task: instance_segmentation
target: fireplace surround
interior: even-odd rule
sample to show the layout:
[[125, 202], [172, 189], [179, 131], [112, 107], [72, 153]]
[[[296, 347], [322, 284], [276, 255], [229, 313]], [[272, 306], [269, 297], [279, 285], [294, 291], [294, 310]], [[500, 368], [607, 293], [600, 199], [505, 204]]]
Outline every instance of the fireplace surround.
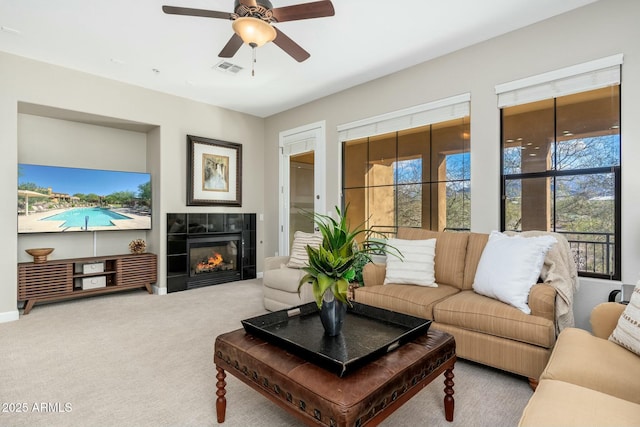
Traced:
[[168, 213], [167, 218], [167, 292], [173, 292], [247, 279], [256, 278], [256, 214], [184, 213]]

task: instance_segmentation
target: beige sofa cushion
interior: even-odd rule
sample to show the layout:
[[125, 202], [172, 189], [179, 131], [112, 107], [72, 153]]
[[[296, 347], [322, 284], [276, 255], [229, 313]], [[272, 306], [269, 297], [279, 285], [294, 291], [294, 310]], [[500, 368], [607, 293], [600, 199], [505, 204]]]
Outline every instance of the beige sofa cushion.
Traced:
[[264, 271], [281, 268], [286, 265], [289, 261], [289, 256], [276, 256], [272, 257], [266, 257], [264, 260]]
[[547, 379], [540, 382], [535, 392], [524, 410], [518, 425], [522, 427], [561, 426], [565, 427], [578, 426], [614, 426], [618, 427], [637, 426], [640, 419], [640, 405], [596, 391], [569, 383]]
[[585, 330], [574, 328], [566, 328], [560, 334], [549, 361], [540, 378], [563, 381], [584, 387], [589, 388], [636, 403], [640, 403], [640, 359], [637, 355], [612, 342], [605, 339], [595, 337]]
[[545, 318], [555, 323], [555, 300], [557, 292], [551, 285], [539, 283], [532, 287], [529, 295], [528, 304], [531, 309], [531, 315]]
[[472, 291], [463, 291], [441, 302], [434, 307], [434, 320], [439, 323], [450, 325], [473, 331], [544, 347], [551, 348], [555, 341], [555, 327], [553, 321], [540, 317], [525, 314], [521, 310], [491, 298], [480, 295]]
[[452, 286], [438, 284], [440, 285], [436, 288], [427, 287], [412, 285], [391, 284], [382, 286], [366, 286], [355, 289], [355, 300], [356, 302], [428, 319], [433, 319], [433, 306], [444, 299], [460, 291]]
[[397, 238], [402, 239], [422, 240], [436, 238], [435, 265], [435, 275], [436, 283], [449, 285], [459, 289], [463, 288], [465, 264], [465, 258], [469, 233], [445, 232], [437, 232], [423, 229], [405, 228], [398, 228]]
[[277, 311], [308, 303], [315, 301], [311, 287], [311, 286], [301, 288], [300, 296], [297, 292], [288, 292], [277, 289], [267, 287], [263, 287], [263, 302], [266, 309], [270, 311]]
[[363, 276], [364, 286], [376, 286], [383, 285], [384, 279], [386, 276], [386, 265], [377, 263], [367, 263], [363, 268], [362, 274]]
[[626, 307], [624, 304], [613, 302], [605, 302], [599, 304], [591, 310], [590, 321], [593, 335], [607, 340], [615, 328], [619, 319]]
[[290, 257], [282, 256], [276, 257], [267, 257], [264, 262], [263, 283], [263, 302], [266, 309], [270, 311], [275, 311], [284, 309], [314, 301], [314, 298], [311, 285], [306, 285], [301, 288], [300, 295], [297, 291], [299, 281], [305, 274], [304, 270], [289, 268], [286, 267]]
[[[265, 271], [263, 274], [263, 286], [269, 288], [280, 290], [293, 293], [297, 293], [299, 282], [306, 273], [304, 270], [286, 267], [284, 264], [279, 268]], [[303, 285], [311, 288], [311, 284]]]
[[480, 258], [488, 240], [489, 235], [480, 233], [468, 233], [468, 243], [467, 245], [464, 269], [464, 280], [462, 289], [467, 290], [471, 290], [479, 262]]

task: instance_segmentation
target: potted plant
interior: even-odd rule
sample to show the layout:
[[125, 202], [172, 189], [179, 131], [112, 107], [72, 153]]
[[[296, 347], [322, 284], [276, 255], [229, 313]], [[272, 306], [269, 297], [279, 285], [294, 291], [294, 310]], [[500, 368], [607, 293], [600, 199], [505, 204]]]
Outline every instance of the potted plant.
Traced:
[[353, 266], [354, 266], [354, 278], [349, 282], [355, 286], [363, 286], [363, 278], [362, 273], [365, 265], [372, 261], [371, 260], [370, 256], [366, 253], [360, 251], [355, 254], [355, 258]]
[[[320, 311], [320, 316], [326, 333], [331, 336], [339, 334], [347, 307], [350, 303], [347, 298], [349, 283], [355, 276], [356, 261], [360, 260], [364, 257], [369, 260], [369, 253], [374, 251], [366, 238], [360, 245], [355, 238], [362, 234], [369, 236], [372, 232], [361, 225], [352, 230], [349, 229], [346, 218], [348, 206], [342, 212], [336, 205], [337, 219], [322, 214], [314, 213], [310, 214], [318, 227], [323, 238], [321, 245], [317, 249], [307, 245], [306, 249], [309, 260], [309, 266], [302, 269], [307, 273], [299, 282], [298, 293], [303, 285], [310, 283], [312, 287], [316, 303]], [[378, 241], [375, 250], [380, 251], [382, 247], [386, 253], [389, 247], [385, 244]], [[400, 255], [396, 250], [396, 255]]]

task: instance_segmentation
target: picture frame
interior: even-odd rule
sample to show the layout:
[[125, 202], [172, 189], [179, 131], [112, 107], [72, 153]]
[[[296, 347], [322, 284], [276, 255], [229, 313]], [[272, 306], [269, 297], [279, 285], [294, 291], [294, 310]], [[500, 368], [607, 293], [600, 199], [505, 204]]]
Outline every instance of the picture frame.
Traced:
[[187, 159], [187, 206], [242, 206], [242, 144], [235, 143], [191, 135], [187, 135], [188, 154]]

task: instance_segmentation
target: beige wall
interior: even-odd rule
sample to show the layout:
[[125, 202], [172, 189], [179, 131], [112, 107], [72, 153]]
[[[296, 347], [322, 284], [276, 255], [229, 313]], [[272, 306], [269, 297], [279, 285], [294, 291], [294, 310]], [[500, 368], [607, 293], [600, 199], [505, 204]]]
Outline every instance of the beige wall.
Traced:
[[[0, 204], [0, 232], [3, 242], [0, 252], [0, 322], [17, 318], [16, 263], [25, 259], [23, 247], [57, 247], [50, 258], [92, 256], [94, 243], [85, 236], [47, 235], [17, 236], [16, 206], [17, 168], [18, 161], [43, 163], [50, 158], [63, 165], [151, 171], [154, 203], [153, 230], [142, 233], [149, 243], [149, 250], [159, 254], [159, 293], [166, 289], [165, 237], [166, 212], [254, 212], [261, 215], [264, 202], [262, 179], [264, 174], [264, 119], [176, 97], [0, 52], [0, 139], [2, 146], [0, 165], [4, 178], [0, 183], [1, 193], [6, 203]], [[186, 134], [191, 134], [243, 144], [243, 204], [242, 208], [220, 207], [186, 207]], [[100, 124], [91, 126], [19, 114], [19, 105], [25, 104], [48, 107], [37, 111], [47, 111], [56, 116], [76, 116], [72, 112], [85, 113], [91, 119], [99, 118]], [[140, 234], [136, 232], [107, 232], [98, 234], [98, 255], [116, 252], [126, 253], [128, 241]], [[133, 122], [143, 129], [144, 135], [109, 128], [120, 124], [110, 125], [124, 121]], [[262, 269], [263, 249], [258, 244], [258, 272]], [[258, 221], [258, 243], [262, 240], [263, 223]], [[94, 147], [87, 150], [86, 134], [93, 139]], [[54, 146], [66, 151], [65, 155], [51, 150]], [[117, 155], [108, 152], [110, 144]], [[47, 139], [47, 130], [52, 132]]]
[[[278, 163], [277, 148], [279, 132], [321, 120], [326, 120], [328, 170], [334, 170], [339, 163], [339, 147], [336, 127], [341, 124], [378, 115], [467, 92], [471, 93], [471, 186], [472, 190], [471, 223], [472, 231], [488, 232], [499, 227], [499, 149], [500, 127], [495, 85], [620, 53], [624, 54], [622, 94], [623, 211], [622, 216], [623, 282], [635, 283], [640, 275], [640, 202], [640, 170], [634, 165], [640, 157], [640, 80], [640, 31], [636, 21], [640, 13], [640, 2], [633, 0], [602, 0], [568, 13], [391, 75], [324, 98], [266, 119], [265, 160], [268, 165]], [[604, 301], [614, 284], [583, 281], [582, 287], [576, 298], [576, 317], [580, 326], [588, 327], [587, 316], [595, 301]], [[277, 169], [265, 171], [265, 224], [275, 224], [278, 220]], [[326, 173], [327, 207], [340, 203], [340, 177], [338, 173]], [[265, 229], [265, 253], [272, 256], [277, 249], [277, 226]]]

